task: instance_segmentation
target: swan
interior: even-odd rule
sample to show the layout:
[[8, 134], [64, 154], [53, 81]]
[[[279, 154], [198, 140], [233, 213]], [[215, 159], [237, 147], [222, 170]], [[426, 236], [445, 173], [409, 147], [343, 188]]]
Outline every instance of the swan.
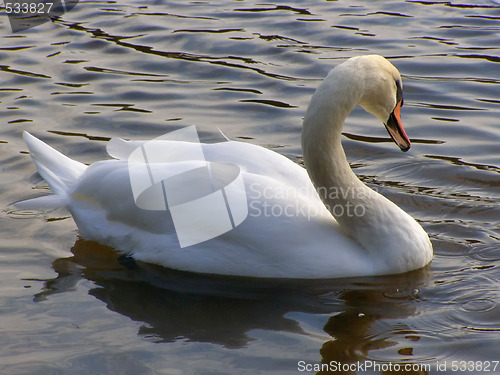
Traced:
[[[138, 260], [178, 270], [209, 274], [270, 278], [316, 279], [397, 274], [424, 267], [432, 260], [433, 250], [428, 235], [412, 217], [386, 198], [368, 187], [358, 179], [349, 166], [341, 142], [341, 133], [344, 121], [354, 107], [360, 105], [384, 124], [394, 142], [405, 152], [410, 148], [410, 142], [401, 124], [400, 113], [403, 102], [401, 77], [397, 69], [384, 57], [377, 55], [365, 55], [351, 58], [333, 68], [314, 93], [303, 121], [302, 146], [305, 169], [284, 156], [256, 145], [228, 140], [224, 142], [201, 144], [204, 159], [211, 163], [229, 163], [238, 166], [244, 184], [238, 188], [246, 194], [248, 205], [247, 217], [227, 232], [208, 240], [188, 246], [181, 247], [168, 210], [155, 211], [139, 208], [132, 193], [128, 158], [132, 151], [146, 142], [112, 139], [108, 145], [108, 151], [115, 159], [100, 161], [88, 166], [68, 158], [27, 132], [23, 136], [39, 173], [46, 181], [54, 194], [18, 202], [17, 206], [24, 209], [52, 209], [66, 207], [76, 223], [81, 237], [112, 247], [121, 253]], [[157, 141], [164, 152], [174, 155], [179, 152], [194, 155], [200, 144], [166, 139]], [[197, 167], [202, 160], [195, 158], [176, 163], [160, 162], [153, 165], [155, 169], [165, 173]]]

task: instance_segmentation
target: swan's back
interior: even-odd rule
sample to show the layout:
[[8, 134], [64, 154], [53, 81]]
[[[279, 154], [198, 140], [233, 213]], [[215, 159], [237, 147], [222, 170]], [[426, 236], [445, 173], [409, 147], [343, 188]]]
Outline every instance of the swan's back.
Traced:
[[[248, 202], [248, 216], [241, 224], [230, 231], [210, 240], [184, 248], [180, 247], [170, 213], [166, 211], [148, 211], [140, 209], [134, 202], [129, 179], [129, 164], [125, 159], [99, 162], [89, 167], [72, 191], [69, 208], [80, 230], [82, 237], [106, 244], [138, 259], [172, 268], [196, 272], [261, 277], [304, 278], [323, 278], [369, 274], [373, 272], [372, 262], [367, 259], [365, 251], [339, 231], [338, 225], [319, 199], [304, 169], [283, 156], [254, 145], [237, 142], [225, 142], [216, 144], [203, 144], [203, 151], [207, 161], [222, 163], [230, 161], [241, 168]], [[157, 163], [153, 168], [169, 168], [168, 164]], [[165, 141], [165, 147], [169, 146], [169, 141]], [[332, 264], [332, 255], [336, 261]]]

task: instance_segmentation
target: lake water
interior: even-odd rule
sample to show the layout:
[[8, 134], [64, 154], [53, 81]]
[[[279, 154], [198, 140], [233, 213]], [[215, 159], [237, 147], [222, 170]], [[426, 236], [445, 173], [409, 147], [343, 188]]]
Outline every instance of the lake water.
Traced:
[[[300, 373], [393, 374], [396, 366], [405, 374], [500, 373], [500, 306], [500, 4], [489, 0], [439, 1], [300, 1], [278, 2], [230, 1], [81, 1], [73, 10], [54, 21], [13, 35], [5, 12], [0, 14], [0, 340], [0, 374], [291, 374]], [[311, 95], [330, 68], [352, 56], [370, 53], [385, 55], [402, 72], [406, 100], [402, 118], [414, 147], [407, 153], [400, 152], [379, 122], [358, 108], [351, 115], [345, 127], [344, 146], [352, 167], [360, 178], [413, 215], [430, 235], [436, 256], [427, 268], [397, 276], [306, 282], [266, 281], [202, 276], [170, 271], [120, 258], [110, 249], [79, 239], [75, 223], [64, 210], [53, 212], [15, 211], [7, 204], [48, 191], [36, 173], [20, 134], [26, 129], [73, 158], [88, 164], [106, 158], [105, 145], [108, 138], [150, 139], [187, 125], [196, 125], [203, 139], [217, 138], [219, 128], [230, 138], [265, 146], [299, 162], [301, 121]], [[337, 372], [334, 365], [358, 364], [386, 366], [377, 368], [350, 368], [348, 372]], [[403, 368], [410, 363], [431, 366], [418, 369]], [[331, 368], [319, 370], [320, 363], [332, 363]]]

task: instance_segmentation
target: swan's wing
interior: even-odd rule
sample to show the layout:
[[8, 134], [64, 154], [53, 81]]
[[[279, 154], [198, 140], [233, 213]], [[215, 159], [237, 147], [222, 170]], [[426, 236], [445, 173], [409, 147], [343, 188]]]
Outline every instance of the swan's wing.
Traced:
[[[165, 213], [158, 210], [146, 210], [140, 207], [136, 198], [147, 188], [173, 176], [178, 176], [184, 172], [202, 168], [209, 162], [237, 166], [244, 183], [242, 194], [246, 194], [249, 206], [255, 201], [253, 208], [258, 209], [263, 204], [284, 208], [290, 206], [311, 207], [322, 215], [331, 218], [320, 201], [304, 169], [282, 155], [255, 145], [237, 142], [224, 142], [215, 144], [202, 144], [205, 160], [193, 160], [170, 163], [151, 163], [145, 172], [145, 165], [140, 163], [131, 163], [127, 160], [109, 160], [96, 163], [89, 167], [71, 193], [70, 208], [85, 238], [98, 239], [91, 232], [101, 233], [107, 224], [90, 218], [97, 212], [101, 212], [101, 216], [107, 220], [124, 224], [131, 228], [153, 233], [173, 233], [172, 219], [168, 220]], [[221, 173], [213, 178], [213, 189], [219, 189], [235, 179], [234, 169], [222, 169]], [[124, 141], [118, 141], [111, 147], [114, 155], [126, 156], [128, 152], [145, 143], [131, 143]], [[195, 143], [163, 141], [162, 144], [167, 154], [174, 149], [182, 148], [190, 152], [192, 147], [197, 147]], [[187, 192], [185, 196], [201, 187], [202, 183], [194, 177], [184, 176], [181, 182], [185, 183]], [[135, 174], [139, 176], [139, 183], [144, 183], [134, 195], [134, 186], [130, 177]], [[163, 196], [159, 196], [148, 208], [161, 203]], [[308, 220], [309, 212], [297, 211], [297, 215], [302, 215]], [[179, 199], [186, 200], [181, 194]]]
[[[218, 175], [212, 174], [212, 189], [218, 189], [235, 179], [238, 173], [242, 175], [250, 199], [252, 194], [272, 200], [275, 195], [283, 199], [284, 189], [289, 196], [291, 188], [295, 188], [302, 195], [309, 194], [316, 198], [305, 170], [284, 156], [258, 146], [239, 142], [225, 142], [213, 144], [201, 144], [203, 150], [201, 160], [193, 160], [175, 161], [176, 154], [195, 155], [200, 144], [174, 141], [158, 141], [157, 145], [163, 150], [157, 161], [147, 164], [128, 159], [133, 151], [143, 146], [147, 142], [115, 140], [109, 148], [111, 154], [121, 159], [98, 162], [89, 167], [72, 192], [73, 206], [83, 207], [88, 203], [105, 212], [108, 217], [118, 218], [132, 226], [156, 231], [155, 214], [146, 215], [134, 199], [151, 185], [184, 173], [182, 180], [186, 185], [186, 190], [201, 189], [201, 182], [195, 176], [183, 172], [201, 169], [209, 163], [238, 167], [235, 175], [234, 168], [217, 168]], [[134, 175], [140, 186], [134, 186]], [[163, 160], [174, 160], [174, 162], [160, 162]]]
[[[243, 179], [248, 205], [248, 215], [242, 223], [226, 233], [196, 245], [180, 248], [174, 221], [169, 210], [142, 210], [134, 200], [130, 178], [130, 169], [135, 167], [125, 160], [110, 160], [96, 163], [89, 167], [71, 194], [70, 210], [79, 227], [82, 237], [102, 243], [129, 254], [140, 260], [178, 269], [211, 273], [273, 277], [326, 277], [333, 275], [369, 274], [369, 263], [361, 261], [367, 256], [360, 248], [338, 230], [338, 226], [315, 193], [305, 170], [282, 155], [254, 145], [237, 142], [225, 142], [218, 144], [203, 144], [203, 152], [206, 160], [215, 163], [231, 163], [238, 166]], [[154, 175], [157, 168], [165, 175], [178, 173], [187, 167], [196, 168], [206, 165], [206, 161], [193, 160], [177, 163], [154, 163], [151, 167]], [[340, 250], [334, 254], [339, 265], [331, 265], [332, 248]], [[354, 264], [348, 269], [342, 269], [346, 262]], [[187, 181], [188, 185], [196, 185], [197, 181]]]

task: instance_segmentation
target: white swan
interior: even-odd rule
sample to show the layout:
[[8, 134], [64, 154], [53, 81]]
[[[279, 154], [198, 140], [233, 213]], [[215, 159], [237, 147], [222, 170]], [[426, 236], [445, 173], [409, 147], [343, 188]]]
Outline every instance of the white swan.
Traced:
[[[236, 228], [216, 238], [188, 247], [180, 248], [171, 219], [166, 212], [142, 210], [136, 206], [131, 190], [126, 155], [141, 142], [111, 141], [110, 153], [119, 159], [98, 162], [88, 167], [65, 156], [26, 132], [24, 138], [40, 174], [48, 183], [54, 194], [17, 203], [22, 208], [54, 208], [65, 206], [71, 213], [83, 237], [112, 247], [139, 260], [175, 269], [204, 273], [274, 278], [330, 278], [400, 273], [424, 267], [432, 258], [432, 246], [424, 230], [413, 218], [387, 199], [364, 185], [351, 170], [341, 144], [341, 131], [345, 118], [358, 103], [384, 123], [392, 138], [404, 152], [411, 145], [401, 125], [399, 113], [402, 104], [401, 77], [396, 68], [380, 55], [353, 57], [332, 69], [313, 96], [304, 120], [302, 138], [305, 169], [279, 154], [255, 145], [232, 141], [202, 145], [205, 159], [212, 162], [237, 164], [241, 170], [248, 199], [248, 217]], [[188, 142], [164, 141], [165, 153], [196, 146]], [[176, 168], [175, 163], [158, 163], [155, 168]]]

